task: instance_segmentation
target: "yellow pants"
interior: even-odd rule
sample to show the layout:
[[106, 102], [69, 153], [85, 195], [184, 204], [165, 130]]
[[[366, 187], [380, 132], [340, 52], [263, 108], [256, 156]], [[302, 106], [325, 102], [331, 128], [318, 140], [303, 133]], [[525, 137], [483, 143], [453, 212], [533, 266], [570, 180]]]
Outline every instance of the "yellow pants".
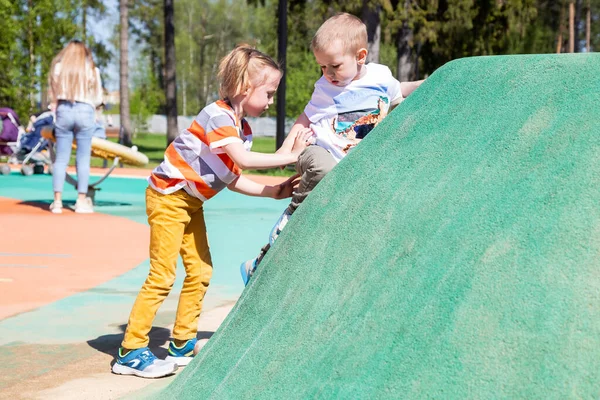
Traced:
[[181, 254], [186, 273], [179, 300], [173, 332], [173, 339], [186, 340], [196, 337], [198, 320], [201, 312], [202, 304], [212, 273], [212, 265], [207, 238], [203, 209], [203, 202], [181, 190], [169, 195], [163, 195], [148, 187], [146, 191], [146, 203], [148, 220], [150, 227], [150, 269], [149, 274], [138, 295], [130, 315], [122, 346], [127, 349], [145, 348], [149, 342], [148, 334], [158, 309], [169, 293], [175, 280], [177, 257]]

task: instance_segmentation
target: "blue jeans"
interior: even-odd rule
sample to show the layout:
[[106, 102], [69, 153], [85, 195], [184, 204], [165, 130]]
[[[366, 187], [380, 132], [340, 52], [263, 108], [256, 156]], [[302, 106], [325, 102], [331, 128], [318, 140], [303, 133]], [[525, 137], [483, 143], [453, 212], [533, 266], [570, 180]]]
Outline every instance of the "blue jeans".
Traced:
[[77, 144], [76, 155], [76, 160], [77, 178], [78, 182], [77, 189], [78, 193], [86, 194], [88, 189], [90, 169], [91, 147], [92, 136], [96, 127], [95, 118], [95, 111], [91, 104], [78, 102], [72, 103], [65, 101], [60, 101], [56, 110], [55, 132], [56, 142], [56, 159], [53, 165], [53, 186], [54, 192], [62, 192], [64, 186], [66, 170], [71, 155], [73, 138], [75, 138]]

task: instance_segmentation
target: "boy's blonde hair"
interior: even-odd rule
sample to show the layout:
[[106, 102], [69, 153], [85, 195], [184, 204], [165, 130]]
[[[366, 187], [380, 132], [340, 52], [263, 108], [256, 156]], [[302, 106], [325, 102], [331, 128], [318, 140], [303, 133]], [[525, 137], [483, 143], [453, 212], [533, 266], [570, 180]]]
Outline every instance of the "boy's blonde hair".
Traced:
[[[57, 55], [52, 61], [48, 78], [49, 85], [54, 95], [62, 92], [66, 96], [66, 100], [73, 102], [78, 93], [90, 94], [91, 93], [97, 93], [99, 83], [96, 78], [95, 66], [91, 52], [81, 41], [73, 40], [62, 50]], [[59, 75], [55, 74], [55, 66], [60, 63], [60, 70]]]
[[226, 100], [230, 100], [237, 95], [243, 92], [251, 86], [251, 80], [253, 85], [258, 86], [261, 82], [256, 80], [262, 74], [262, 82], [266, 79], [265, 67], [272, 68], [281, 73], [282, 69], [272, 58], [246, 44], [239, 45], [220, 61], [218, 77], [220, 83], [219, 92], [221, 99]]
[[355, 53], [362, 48], [367, 48], [368, 42], [366, 25], [360, 19], [353, 15], [346, 13], [339, 13], [325, 21], [319, 28], [313, 38], [311, 44], [311, 48], [313, 52], [317, 52], [322, 51], [330, 47], [335, 40], [341, 40], [345, 53]]

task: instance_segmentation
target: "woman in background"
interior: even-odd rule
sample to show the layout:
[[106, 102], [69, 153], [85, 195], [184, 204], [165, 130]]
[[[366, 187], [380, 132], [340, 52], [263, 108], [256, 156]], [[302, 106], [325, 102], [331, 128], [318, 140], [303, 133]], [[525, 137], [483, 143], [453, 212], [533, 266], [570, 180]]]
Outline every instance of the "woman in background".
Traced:
[[51, 102], [55, 107], [56, 113], [55, 123], [56, 149], [56, 159], [53, 166], [53, 180], [54, 200], [49, 209], [54, 213], [62, 213], [62, 195], [65, 179], [66, 169], [70, 159], [72, 144], [74, 137], [77, 144], [76, 156], [77, 186], [78, 195], [75, 206], [75, 213], [93, 213], [93, 206], [91, 200], [87, 195], [89, 180], [92, 136], [96, 128], [96, 107], [102, 103], [102, 87], [99, 69], [95, 67], [91, 52], [82, 42], [74, 40], [69, 43], [53, 60], [50, 68], [49, 79]]

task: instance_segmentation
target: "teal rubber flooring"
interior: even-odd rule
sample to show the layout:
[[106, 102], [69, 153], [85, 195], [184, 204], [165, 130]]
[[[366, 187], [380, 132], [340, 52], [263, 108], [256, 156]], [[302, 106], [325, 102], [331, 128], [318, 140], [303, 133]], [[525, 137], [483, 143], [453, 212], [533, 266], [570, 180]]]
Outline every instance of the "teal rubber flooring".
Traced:
[[[147, 275], [149, 264], [147, 260], [126, 273], [87, 291], [73, 295], [37, 309], [4, 319], [0, 321], [0, 345], [52, 343], [70, 343], [88, 340], [111, 334], [122, 334], [134, 299]], [[267, 239], [270, 229], [287, 204], [287, 200], [275, 200], [245, 196], [225, 190], [205, 204], [205, 215], [214, 266], [213, 278], [205, 299], [204, 311], [237, 299], [244, 288], [239, 272], [240, 262], [254, 257]], [[95, 212], [124, 217], [146, 225], [144, 190], [147, 186], [146, 179], [110, 177], [101, 186], [102, 190], [97, 193]], [[51, 204], [52, 184], [50, 175], [36, 175], [25, 177], [17, 172], [7, 176], [0, 176], [0, 197]], [[166, 326], [173, 323], [180, 288], [185, 274], [180, 260], [173, 290], [159, 311], [154, 326]], [[73, 187], [66, 185], [64, 195], [65, 204], [74, 203], [76, 193]], [[32, 249], [35, 249], [35, 225], [32, 229]], [[99, 178], [92, 176], [91, 183]]]

